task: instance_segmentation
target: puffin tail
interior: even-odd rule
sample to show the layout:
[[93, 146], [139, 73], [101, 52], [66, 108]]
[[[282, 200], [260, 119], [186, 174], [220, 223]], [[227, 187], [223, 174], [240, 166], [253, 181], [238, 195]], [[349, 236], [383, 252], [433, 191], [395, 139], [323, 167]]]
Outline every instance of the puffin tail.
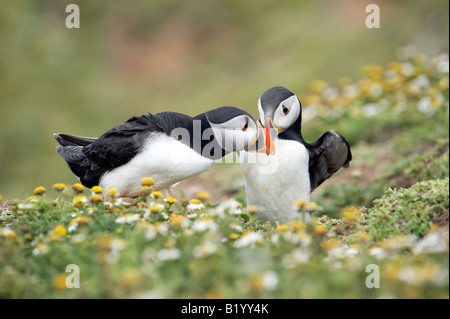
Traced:
[[91, 144], [97, 140], [97, 138], [83, 137], [60, 133], [54, 133], [53, 135], [60, 145], [65, 146], [86, 146]]
[[57, 146], [56, 150], [58, 153], [67, 163], [72, 172], [78, 177], [83, 185], [90, 188], [94, 186], [98, 185], [101, 176], [103, 172], [101, 169], [93, 170], [91, 161], [87, 158], [83, 151], [84, 146], [80, 145], [72, 145], [76, 143], [69, 140], [64, 139], [59, 141], [55, 133], [55, 137], [61, 145], [66, 142], [67, 146]]

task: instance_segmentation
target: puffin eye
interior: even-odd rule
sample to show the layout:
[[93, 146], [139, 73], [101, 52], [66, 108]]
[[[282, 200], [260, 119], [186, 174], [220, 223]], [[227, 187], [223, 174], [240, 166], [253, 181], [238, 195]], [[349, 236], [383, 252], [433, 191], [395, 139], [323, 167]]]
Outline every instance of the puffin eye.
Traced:
[[248, 128], [248, 121], [246, 121], [244, 127], [243, 126], [242, 131], [246, 131]]
[[283, 107], [283, 111], [284, 115], [287, 115], [290, 111], [291, 110], [284, 105], [282, 105]]

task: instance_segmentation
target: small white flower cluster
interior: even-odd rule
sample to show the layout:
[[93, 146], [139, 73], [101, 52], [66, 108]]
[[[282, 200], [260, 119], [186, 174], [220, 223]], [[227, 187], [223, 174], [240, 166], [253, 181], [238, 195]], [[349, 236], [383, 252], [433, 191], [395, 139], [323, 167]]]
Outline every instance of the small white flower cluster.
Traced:
[[234, 246], [235, 248], [250, 247], [254, 246], [257, 243], [261, 243], [263, 239], [262, 235], [259, 233], [251, 231], [250, 231], [246, 233], [241, 237], [234, 242]]
[[215, 232], [218, 230], [218, 225], [212, 220], [208, 218], [201, 218], [203, 219], [199, 219], [193, 222], [191, 229], [197, 232], [202, 232], [206, 231]]
[[140, 220], [140, 214], [126, 214], [119, 217], [114, 221], [117, 223], [121, 224], [128, 223], [126, 224], [131, 224], [139, 220]]
[[177, 248], [171, 248], [169, 249], [162, 249], [158, 251], [157, 256], [160, 261], [167, 261], [176, 260], [180, 258], [181, 256], [181, 251]]

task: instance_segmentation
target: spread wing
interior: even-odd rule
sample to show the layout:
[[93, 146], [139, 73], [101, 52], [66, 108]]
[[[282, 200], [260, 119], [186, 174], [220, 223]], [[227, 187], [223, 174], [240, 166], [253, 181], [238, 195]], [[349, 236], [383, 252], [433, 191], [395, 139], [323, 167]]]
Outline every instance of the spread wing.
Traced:
[[316, 188], [324, 181], [330, 177], [342, 167], [348, 167], [352, 157], [350, 146], [344, 137], [334, 130], [329, 130], [322, 135], [318, 140], [313, 143], [307, 145], [310, 155], [309, 167], [311, 188], [311, 192]]

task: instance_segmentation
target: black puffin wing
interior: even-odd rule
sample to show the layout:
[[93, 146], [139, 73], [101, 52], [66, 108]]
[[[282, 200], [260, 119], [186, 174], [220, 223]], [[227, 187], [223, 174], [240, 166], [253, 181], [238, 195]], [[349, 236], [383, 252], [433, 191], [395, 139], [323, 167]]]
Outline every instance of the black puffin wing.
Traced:
[[173, 112], [162, 112], [157, 114], [149, 114], [131, 118], [127, 121], [109, 130], [93, 143], [85, 147], [83, 151], [86, 156], [92, 163], [92, 169], [96, 169], [109, 170], [124, 165], [134, 157], [142, 148], [147, 138], [153, 133], [164, 133], [170, 136], [173, 129], [180, 127], [189, 127], [192, 122], [192, 118], [184, 114]]
[[148, 114], [142, 116], [130, 118], [127, 122], [121, 124], [111, 129], [105, 133], [97, 140], [84, 148], [83, 152], [92, 164], [91, 169], [95, 169], [109, 170], [125, 164], [133, 158], [142, 148], [145, 141], [151, 133], [164, 132], [164, 128], [161, 124], [162, 120], [159, 115]]
[[311, 192], [316, 188], [324, 181], [330, 177], [342, 167], [348, 167], [352, 157], [350, 146], [344, 137], [334, 130], [329, 130], [322, 135], [318, 140], [313, 143], [307, 145], [310, 155], [309, 168], [311, 188]]

